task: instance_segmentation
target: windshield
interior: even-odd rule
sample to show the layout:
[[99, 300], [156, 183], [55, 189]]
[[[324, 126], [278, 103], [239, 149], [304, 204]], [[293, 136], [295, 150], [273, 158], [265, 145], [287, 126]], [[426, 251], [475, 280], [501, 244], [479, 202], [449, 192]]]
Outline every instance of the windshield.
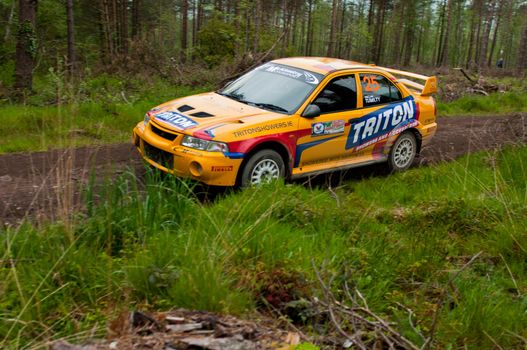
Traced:
[[218, 92], [220, 94], [244, 103], [257, 106], [261, 108], [289, 114], [295, 112], [323, 78], [323, 75], [284, 65], [273, 63], [267, 63], [255, 69], [244, 75]]

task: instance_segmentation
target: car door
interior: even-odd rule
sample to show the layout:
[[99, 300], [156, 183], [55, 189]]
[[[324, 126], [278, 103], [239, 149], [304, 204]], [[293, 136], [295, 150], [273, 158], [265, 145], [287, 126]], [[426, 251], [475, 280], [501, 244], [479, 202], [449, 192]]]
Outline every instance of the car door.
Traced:
[[310, 103], [320, 107], [321, 114], [314, 118], [301, 117], [299, 123], [300, 136], [297, 140], [297, 149], [294, 167], [300, 172], [314, 171], [320, 169], [327, 168], [330, 163], [345, 157], [346, 130], [349, 125], [350, 116], [356, 114], [357, 104], [357, 82], [355, 74], [343, 74], [331, 79]]
[[404, 125], [415, 117], [416, 112], [415, 103], [411, 97], [404, 99], [401, 92], [392, 81], [385, 76], [374, 72], [365, 72], [359, 74], [360, 87], [358, 93], [360, 99], [359, 104], [362, 108], [361, 113], [354, 118], [350, 120], [350, 127], [345, 146], [346, 152], [352, 152], [356, 161], [359, 162], [377, 159], [386, 156], [386, 150], [384, 146], [388, 141], [394, 130]]

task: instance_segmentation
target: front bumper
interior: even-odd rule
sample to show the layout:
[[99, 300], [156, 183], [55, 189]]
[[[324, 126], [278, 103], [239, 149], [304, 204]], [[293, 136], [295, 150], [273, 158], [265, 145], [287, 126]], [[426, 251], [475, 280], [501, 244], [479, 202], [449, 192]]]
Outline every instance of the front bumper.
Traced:
[[[159, 125], [150, 123], [146, 126], [141, 122], [136, 125], [133, 131], [133, 141], [138, 150], [146, 162], [161, 170], [179, 177], [190, 178], [204, 183], [209, 185], [222, 186], [235, 186], [237, 175], [243, 159], [232, 159], [219, 152], [209, 152], [192, 149], [184, 146], [180, 144], [183, 134], [174, 132], [166, 129]], [[152, 125], [156, 128], [157, 133], [153, 132]], [[169, 139], [172, 134], [175, 139]]]

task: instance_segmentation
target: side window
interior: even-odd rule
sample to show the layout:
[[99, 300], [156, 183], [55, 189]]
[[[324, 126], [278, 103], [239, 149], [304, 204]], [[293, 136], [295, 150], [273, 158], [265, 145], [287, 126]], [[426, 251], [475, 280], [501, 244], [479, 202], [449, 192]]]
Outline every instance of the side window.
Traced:
[[368, 107], [378, 105], [391, 103], [402, 99], [401, 93], [394, 84], [385, 77], [381, 75], [371, 74], [360, 74], [360, 78], [363, 95], [363, 106]]
[[335, 78], [326, 85], [326, 86], [319, 94], [313, 102], [316, 105], [321, 109], [321, 113], [323, 114], [355, 109], [357, 105], [357, 91], [355, 77], [354, 75], [349, 75]]

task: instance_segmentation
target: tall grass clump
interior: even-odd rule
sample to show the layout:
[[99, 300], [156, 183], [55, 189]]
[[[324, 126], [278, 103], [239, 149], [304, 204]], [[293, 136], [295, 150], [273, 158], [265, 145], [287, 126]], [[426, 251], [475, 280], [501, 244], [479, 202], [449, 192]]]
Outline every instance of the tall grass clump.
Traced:
[[424, 338], [432, 336], [432, 349], [455, 348], [483, 349], [496, 347], [523, 349], [527, 326], [527, 209], [527, 172], [527, 146], [470, 155], [451, 163], [413, 169], [403, 173], [348, 182], [333, 190], [281, 183], [225, 193], [206, 205], [199, 201], [192, 186], [175, 178], [148, 173], [142, 178], [128, 173], [113, 181], [87, 187], [85, 208], [73, 221], [73, 229], [59, 223], [45, 225], [38, 229], [29, 223], [1, 229], [2, 245], [0, 336], [2, 347], [15, 348], [37, 345], [51, 339], [69, 336], [81, 341], [91, 333], [102, 334], [107, 321], [125, 309], [162, 310], [181, 307], [244, 315], [258, 311], [277, 310], [296, 322], [309, 333], [323, 330], [324, 317], [312, 317], [307, 300], [325, 298], [312, 265], [317, 267], [337, 298], [346, 300], [344, 285], [359, 290], [373, 311], [392, 322], [403, 335], [421, 345]]

